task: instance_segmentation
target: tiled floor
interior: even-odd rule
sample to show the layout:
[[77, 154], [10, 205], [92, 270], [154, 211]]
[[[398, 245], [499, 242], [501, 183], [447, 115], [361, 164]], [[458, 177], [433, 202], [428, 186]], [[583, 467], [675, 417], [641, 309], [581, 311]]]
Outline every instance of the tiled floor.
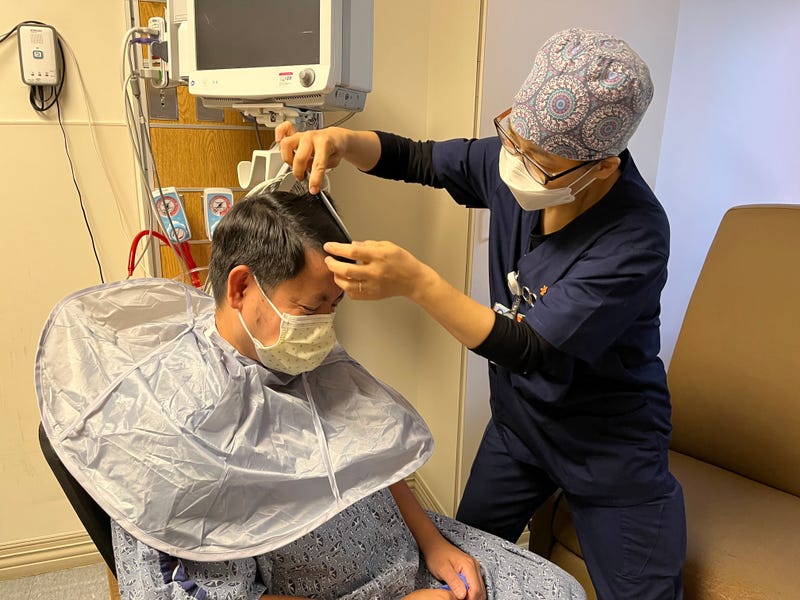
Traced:
[[36, 576], [6, 581], [0, 581], [0, 600], [49, 600], [58, 599], [81, 600], [109, 600], [109, 591], [106, 573], [106, 567], [103, 563], [73, 569], [48, 573]]

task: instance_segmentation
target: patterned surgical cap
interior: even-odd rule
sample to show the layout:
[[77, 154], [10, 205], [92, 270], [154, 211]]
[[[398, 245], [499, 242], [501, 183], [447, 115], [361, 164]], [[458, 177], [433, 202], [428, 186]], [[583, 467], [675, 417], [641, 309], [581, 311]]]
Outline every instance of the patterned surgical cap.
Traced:
[[568, 29], [555, 34], [541, 48], [535, 58], [533, 69], [515, 97], [509, 122], [519, 135], [546, 151], [565, 158], [584, 161], [596, 160], [619, 154], [625, 149], [653, 96], [653, 86], [647, 65], [624, 41], [604, 33], [581, 29]]

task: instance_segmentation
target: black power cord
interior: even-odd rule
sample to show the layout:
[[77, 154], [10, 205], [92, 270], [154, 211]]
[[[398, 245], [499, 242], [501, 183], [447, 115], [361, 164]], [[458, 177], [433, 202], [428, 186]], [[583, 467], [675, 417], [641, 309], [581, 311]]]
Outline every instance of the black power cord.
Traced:
[[4, 42], [9, 38], [13, 36], [18, 30], [20, 26], [27, 25], [46, 25], [45, 23], [33, 20], [27, 20], [19, 23], [10, 30], [1, 36], [0, 37], [0, 43]]
[[58, 100], [58, 96], [56, 96], [55, 103], [57, 110], [58, 122], [62, 133], [66, 155], [68, 159], [73, 183], [77, 192], [80, 206], [82, 214], [89, 236], [93, 252], [98, 268], [101, 283], [105, 283], [102, 267], [97, 250], [95, 240], [88, 219], [83, 201], [82, 195], [76, 177], [73, 162], [69, 150], [65, 129], [61, 117], [61, 111], [60, 104]]

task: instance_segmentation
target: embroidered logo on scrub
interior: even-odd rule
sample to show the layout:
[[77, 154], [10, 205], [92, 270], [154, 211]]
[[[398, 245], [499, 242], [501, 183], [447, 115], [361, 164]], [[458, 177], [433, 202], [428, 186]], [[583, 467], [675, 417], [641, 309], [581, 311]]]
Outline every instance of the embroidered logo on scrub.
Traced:
[[539, 290], [539, 294], [540, 296], [544, 296], [547, 292], [548, 291], [548, 287], [547, 285], [543, 285]]

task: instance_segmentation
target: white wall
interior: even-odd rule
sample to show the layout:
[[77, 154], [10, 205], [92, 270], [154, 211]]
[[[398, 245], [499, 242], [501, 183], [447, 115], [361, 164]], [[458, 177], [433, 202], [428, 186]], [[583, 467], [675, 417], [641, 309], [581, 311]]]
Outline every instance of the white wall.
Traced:
[[[800, 167], [800, 76], [798, 66], [800, 51], [800, 4], [795, 0], [766, 0], [759, 2], [740, 0], [697, 0], [681, 3], [673, 69], [656, 190], [670, 217], [672, 236], [669, 278], [662, 299], [662, 356], [669, 361], [688, 301], [716, 228], [726, 209], [734, 205], [756, 203], [800, 203], [797, 180]], [[742, 294], [758, 289], [758, 282], [742, 281]]]
[[573, 27], [601, 30], [626, 40], [649, 66], [655, 89], [654, 98], [631, 143], [631, 148], [638, 167], [651, 186], [655, 184], [661, 138], [668, 95], [680, 0], [606, 0], [600, 3], [581, 0], [488, 0], [486, 25], [485, 58], [482, 85], [480, 123], [480, 136], [494, 135], [493, 118], [511, 105], [512, 98], [532, 68], [534, 55], [540, 46], [555, 32]]

